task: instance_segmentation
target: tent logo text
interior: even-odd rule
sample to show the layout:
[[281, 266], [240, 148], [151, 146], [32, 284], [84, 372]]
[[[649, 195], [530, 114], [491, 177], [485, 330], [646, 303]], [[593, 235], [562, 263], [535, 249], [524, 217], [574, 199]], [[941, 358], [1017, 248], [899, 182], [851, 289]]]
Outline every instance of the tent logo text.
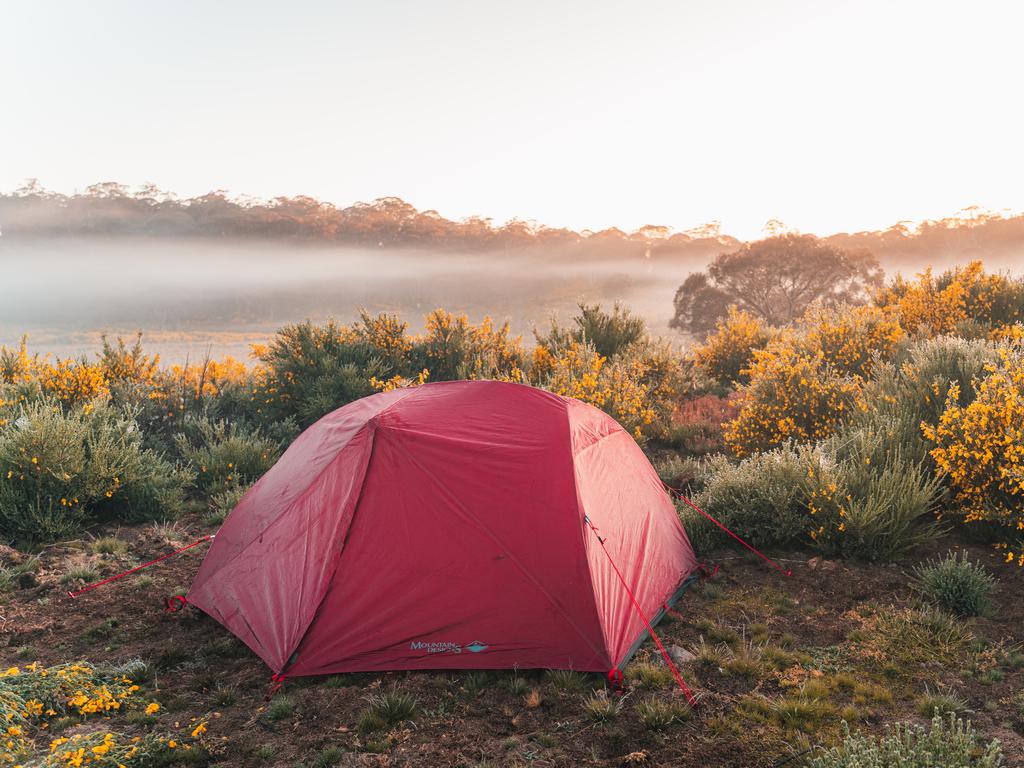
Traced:
[[464, 649], [474, 653], [478, 653], [485, 650], [490, 646], [479, 641], [474, 641], [464, 646], [458, 643], [447, 641], [410, 641], [410, 650], [417, 651], [422, 651], [428, 654], [441, 653], [461, 653]]

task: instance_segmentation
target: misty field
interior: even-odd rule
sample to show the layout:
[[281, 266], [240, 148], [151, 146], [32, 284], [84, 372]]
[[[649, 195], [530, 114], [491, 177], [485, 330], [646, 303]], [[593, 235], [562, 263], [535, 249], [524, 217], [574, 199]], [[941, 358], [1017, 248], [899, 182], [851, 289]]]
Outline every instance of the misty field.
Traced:
[[[0, 599], [4, 624], [0, 708], [8, 727], [0, 765], [292, 765], [699, 765], [853, 767], [855, 755], [902, 755], [902, 765], [1013, 766], [1024, 751], [1024, 611], [1017, 597], [1024, 586], [1024, 281], [971, 263], [946, 272], [885, 280], [871, 267], [841, 301], [818, 300], [771, 324], [753, 308], [729, 301], [728, 265], [720, 259], [704, 281], [676, 294], [677, 323], [704, 321], [692, 306], [722, 306], [715, 323], [684, 349], [652, 334], [643, 318], [622, 305], [581, 304], [567, 321], [539, 323], [529, 343], [505, 325], [439, 309], [422, 312], [414, 333], [399, 314], [365, 312], [352, 321], [285, 324], [249, 356], [163, 364], [139, 340], [110, 338], [85, 357], [45, 356], [23, 342], [0, 350]], [[194, 550], [137, 577], [67, 601], [65, 593], [214, 532], [250, 484], [269, 468], [297, 434], [327, 412], [373, 392], [461, 378], [509, 380], [573, 397], [605, 410], [635, 436], [665, 482], [795, 572], [788, 578], [743, 555], [721, 531], [681, 502], [677, 508], [699, 556], [722, 570], [690, 591], [658, 631], [702, 701], [691, 711], [649, 641], [626, 670], [626, 695], [608, 693], [601, 676], [562, 671], [370, 673], [292, 680], [267, 703], [268, 671], [237, 639], [199, 613], [162, 614], [161, 597], [185, 591], [202, 553]], [[904, 736], [885, 741], [897, 723]]]

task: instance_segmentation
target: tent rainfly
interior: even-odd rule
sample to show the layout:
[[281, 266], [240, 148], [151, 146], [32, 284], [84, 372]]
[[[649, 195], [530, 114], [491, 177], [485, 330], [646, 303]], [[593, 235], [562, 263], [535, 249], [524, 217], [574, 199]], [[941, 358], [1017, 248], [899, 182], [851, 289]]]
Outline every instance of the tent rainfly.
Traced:
[[188, 601], [227, 627], [279, 674], [293, 676], [376, 670], [498, 668], [556, 668], [604, 672], [621, 668], [696, 574], [698, 563], [669, 496], [637, 443], [609, 415], [581, 402], [527, 386], [491, 381], [454, 381], [378, 393], [346, 405], [310, 426], [243, 498], [224, 523], [187, 594]]

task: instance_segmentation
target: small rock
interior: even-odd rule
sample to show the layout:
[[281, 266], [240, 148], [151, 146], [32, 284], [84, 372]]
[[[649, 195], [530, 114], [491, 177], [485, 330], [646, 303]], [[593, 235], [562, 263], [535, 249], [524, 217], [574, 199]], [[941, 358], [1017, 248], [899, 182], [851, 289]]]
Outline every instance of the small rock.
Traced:
[[693, 653], [678, 645], [672, 645], [667, 649], [670, 657], [676, 665], [682, 665], [690, 661], [694, 661], [696, 657]]

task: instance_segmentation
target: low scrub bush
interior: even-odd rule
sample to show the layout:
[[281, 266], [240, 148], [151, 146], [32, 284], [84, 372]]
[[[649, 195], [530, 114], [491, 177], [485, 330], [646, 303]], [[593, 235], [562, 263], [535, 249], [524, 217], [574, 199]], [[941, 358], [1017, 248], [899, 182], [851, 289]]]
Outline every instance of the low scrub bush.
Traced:
[[947, 271], [936, 277], [929, 268], [912, 281], [897, 277], [875, 296], [876, 304], [896, 314], [904, 328], [919, 335], [937, 335], [961, 329], [968, 321], [987, 329], [993, 329], [1018, 323], [1024, 318], [1024, 281], [999, 274], [987, 274], [981, 261], [976, 261]]
[[869, 411], [857, 413], [852, 421], [855, 426], [884, 433], [886, 449], [899, 449], [904, 457], [930, 467], [935, 464], [929, 455], [930, 446], [922, 433], [921, 425], [936, 425], [947, 407], [951, 388], [955, 388], [957, 406], [966, 407], [974, 398], [972, 383], [985, 374], [986, 367], [996, 362], [996, 347], [985, 341], [970, 341], [950, 335], [913, 343], [900, 351], [894, 360], [876, 368], [872, 380], [865, 385], [864, 398], [871, 406]]
[[[808, 538], [827, 553], [867, 560], [889, 560], [936, 538], [941, 532], [933, 515], [942, 496], [941, 485], [914, 462], [903, 460], [897, 450], [889, 448], [884, 433], [864, 426], [846, 430], [813, 446], [786, 446], [755, 454], [734, 464], [724, 457], [715, 457], [707, 463], [702, 490], [695, 498], [695, 503], [755, 546], [792, 544]], [[706, 546], [715, 546], [718, 534], [678, 504], [687, 532]]]
[[645, 335], [625, 346], [616, 346], [612, 356], [601, 355], [591, 341], [582, 335], [554, 324], [547, 335], [538, 334], [529, 371], [530, 383], [561, 395], [575, 398], [600, 408], [613, 417], [638, 440], [667, 437], [671, 434], [674, 414], [682, 397], [692, 386], [689, 368], [668, 344], [650, 339]]
[[23, 406], [15, 420], [0, 430], [0, 538], [17, 542], [50, 541], [79, 531], [83, 525], [99, 520], [135, 521], [159, 515], [175, 514], [180, 510], [190, 476], [155, 452], [143, 447], [141, 433], [134, 421], [102, 400], [66, 410], [44, 401]]
[[800, 331], [795, 343], [809, 353], [822, 356], [837, 368], [840, 373], [857, 377], [862, 380], [868, 379], [878, 364], [892, 358], [905, 338], [905, 334], [898, 321], [888, 313], [874, 307], [861, 306], [853, 307], [845, 306], [837, 308], [813, 308], [800, 320]]
[[943, 559], [931, 560], [913, 569], [914, 586], [924, 597], [945, 609], [960, 616], [973, 616], [981, 614], [989, 605], [989, 596], [996, 583], [994, 579], [980, 563], [970, 561], [965, 551], [959, 557], [951, 551]]
[[806, 451], [807, 468], [804, 484], [809, 510], [812, 516], [811, 536], [822, 549], [842, 556], [868, 560], [890, 560], [937, 538], [942, 531], [937, 527], [933, 514], [941, 497], [941, 489], [937, 481], [925, 474], [919, 466], [903, 459], [898, 452], [886, 453], [881, 435], [862, 430], [853, 430]]
[[683, 501], [678, 499], [674, 499], [675, 508], [692, 547], [700, 558], [712, 551], [723, 542], [723, 535], [718, 527]]
[[202, 520], [208, 525], [221, 525], [230, 513], [238, 504], [251, 486], [246, 484], [233, 483], [214, 493], [210, 497], [208, 511]]
[[1001, 749], [997, 739], [982, 747], [970, 724], [951, 713], [947, 718], [936, 715], [928, 726], [898, 724], [886, 736], [874, 737], [859, 732], [851, 734], [845, 722], [842, 743], [809, 760], [807, 768], [879, 768], [883, 766], [898, 766], [902, 768], [931, 768], [938, 766], [953, 768], [997, 768], [1004, 764]]
[[696, 460], [680, 456], [676, 454], [655, 459], [652, 463], [662, 483], [676, 490], [683, 490], [692, 484], [701, 473], [700, 463]]
[[739, 412], [726, 428], [726, 442], [736, 455], [742, 457], [777, 446], [787, 441], [812, 442], [830, 435], [857, 412], [868, 410], [861, 389], [876, 366], [895, 355], [905, 337], [897, 321], [880, 309], [869, 307], [841, 307], [832, 309], [811, 309], [797, 327], [786, 330], [764, 348], [756, 350], [748, 370], [749, 383], [740, 389]]
[[175, 444], [181, 456], [194, 470], [198, 487], [202, 490], [214, 494], [248, 485], [255, 481], [271, 467], [280, 455], [281, 447], [277, 442], [264, 436], [257, 430], [248, 430], [238, 424], [229, 424], [224, 421], [212, 422], [206, 419], [191, 419], [186, 421], [186, 430], [175, 438]]
[[803, 480], [806, 469], [799, 453], [791, 448], [783, 448], [751, 456], [734, 465], [724, 457], [716, 457], [710, 460], [706, 470], [707, 479], [702, 490], [695, 498], [695, 503], [732, 530], [755, 546], [792, 543], [806, 534], [807, 526], [807, 515], [804, 509], [802, 494]]

